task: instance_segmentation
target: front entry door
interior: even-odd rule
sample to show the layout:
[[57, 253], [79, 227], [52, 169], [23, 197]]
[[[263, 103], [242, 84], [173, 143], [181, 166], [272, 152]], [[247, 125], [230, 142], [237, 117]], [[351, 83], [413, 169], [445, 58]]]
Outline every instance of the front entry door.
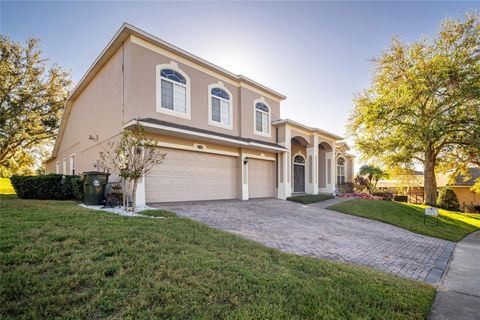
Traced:
[[304, 165], [300, 165], [294, 164], [294, 192], [305, 192], [305, 167]]

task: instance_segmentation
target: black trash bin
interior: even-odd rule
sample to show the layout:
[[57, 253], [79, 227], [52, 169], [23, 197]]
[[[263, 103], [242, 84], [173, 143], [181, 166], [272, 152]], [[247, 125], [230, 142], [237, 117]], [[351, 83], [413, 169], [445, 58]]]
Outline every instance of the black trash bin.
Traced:
[[87, 205], [101, 205], [104, 199], [105, 187], [107, 183], [109, 174], [108, 173], [92, 171], [92, 172], [83, 172], [84, 190], [84, 203]]

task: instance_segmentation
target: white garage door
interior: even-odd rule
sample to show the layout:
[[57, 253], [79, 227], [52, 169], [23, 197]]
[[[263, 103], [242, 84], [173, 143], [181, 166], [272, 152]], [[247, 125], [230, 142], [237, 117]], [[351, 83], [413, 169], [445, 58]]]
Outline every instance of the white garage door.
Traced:
[[248, 178], [249, 198], [256, 198], [275, 197], [275, 161], [270, 161], [254, 159], [249, 159], [248, 166]]
[[237, 158], [226, 156], [207, 153], [169, 149], [161, 149], [167, 153], [165, 161], [153, 169], [146, 178], [145, 189], [147, 203], [159, 202], [178, 201], [213, 200], [222, 199], [233, 199], [237, 197]]

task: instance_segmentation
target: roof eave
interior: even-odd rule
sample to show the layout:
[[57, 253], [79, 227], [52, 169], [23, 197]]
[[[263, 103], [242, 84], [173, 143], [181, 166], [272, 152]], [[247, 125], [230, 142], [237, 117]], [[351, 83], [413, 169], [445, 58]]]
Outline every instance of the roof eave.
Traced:
[[277, 120], [272, 123], [273, 126], [277, 126], [285, 124], [289, 124], [295, 126], [315, 132], [317, 132], [321, 134], [332, 138], [337, 141], [342, 140], [344, 140], [344, 137], [339, 136], [324, 130], [318, 128], [310, 127], [307, 126], [295, 121], [288, 119], [279, 119], [281, 120]]

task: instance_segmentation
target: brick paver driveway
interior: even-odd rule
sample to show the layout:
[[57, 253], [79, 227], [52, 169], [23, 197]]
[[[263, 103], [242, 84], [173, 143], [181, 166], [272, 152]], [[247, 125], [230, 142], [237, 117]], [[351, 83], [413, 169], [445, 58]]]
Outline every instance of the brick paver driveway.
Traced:
[[368, 266], [404, 277], [423, 281], [436, 282], [443, 273], [454, 246], [452, 242], [420, 235], [383, 223], [326, 210], [327, 202], [305, 206], [297, 203], [272, 199], [261, 199], [257, 200], [241, 201], [235, 200], [161, 204], [150, 205], [175, 211], [179, 216], [189, 217], [218, 229], [234, 233], [246, 238], [257, 241], [267, 246], [287, 252]]

